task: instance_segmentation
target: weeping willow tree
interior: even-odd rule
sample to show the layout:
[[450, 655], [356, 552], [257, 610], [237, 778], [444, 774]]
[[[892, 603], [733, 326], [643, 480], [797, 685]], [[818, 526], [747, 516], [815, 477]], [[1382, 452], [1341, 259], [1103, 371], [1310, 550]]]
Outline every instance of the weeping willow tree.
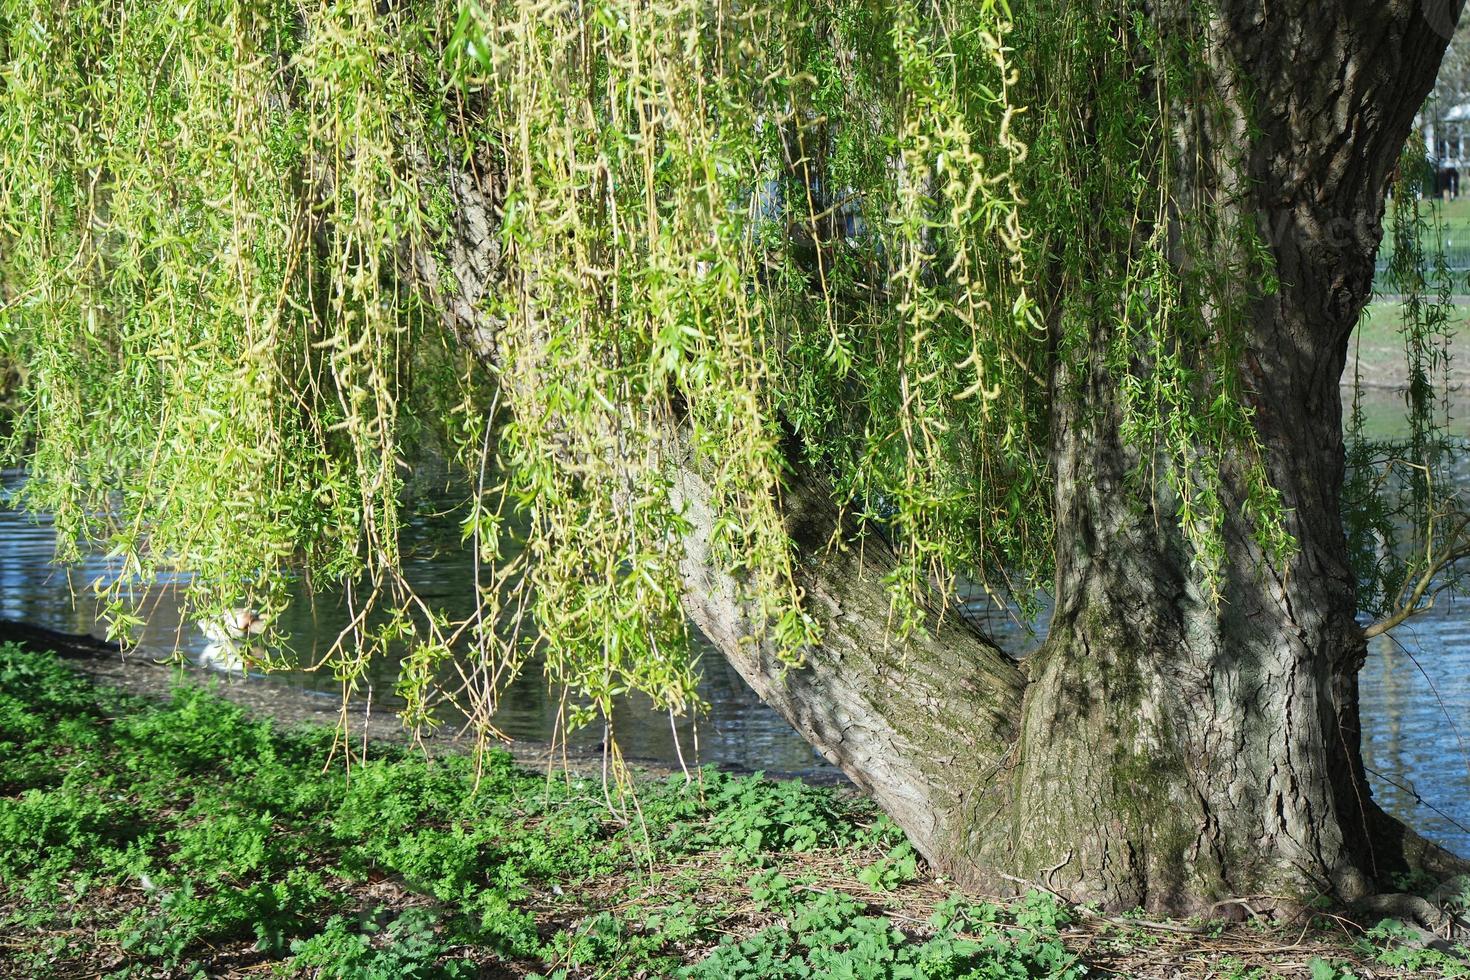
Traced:
[[[132, 587], [185, 568], [200, 612], [240, 602], [278, 609], [291, 573], [347, 582], [354, 620], [327, 662], [349, 689], [371, 658], [399, 650], [411, 723], [454, 701], [490, 735], [503, 687], [537, 654], [576, 725], [600, 717], [632, 690], [675, 712], [696, 704], [692, 620], [772, 706], [885, 807], [936, 866], [966, 884], [1037, 881], [1077, 898], [1179, 911], [1246, 894], [1365, 896], [1404, 871], [1460, 867], [1375, 806], [1359, 753], [1357, 679], [1366, 647], [1359, 607], [1394, 615], [1424, 599], [1357, 570], [1344, 530], [1345, 470], [1339, 378], [1371, 282], [1390, 178], [1458, 14], [1458, 5], [1156, 2], [603, 2], [556, 0], [72, 0], [48, 5], [0, 1], [0, 355], [15, 371], [7, 453], [30, 471], [23, 502], [54, 514], [64, 552], [102, 547], [125, 573], [100, 584], [119, 634], [136, 624]], [[408, 587], [398, 545], [405, 476], [431, 450], [463, 473], [465, 538], [475, 551], [475, 614], [453, 621]], [[1056, 609], [1042, 650], [1019, 663], [952, 612], [954, 596], [972, 585], [1021, 601], [1046, 586]]]

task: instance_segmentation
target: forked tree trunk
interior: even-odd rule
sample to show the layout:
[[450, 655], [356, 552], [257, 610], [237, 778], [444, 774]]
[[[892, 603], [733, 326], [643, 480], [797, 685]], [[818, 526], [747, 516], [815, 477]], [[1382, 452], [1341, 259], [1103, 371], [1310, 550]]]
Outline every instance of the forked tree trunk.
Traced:
[[[1282, 495], [1297, 550], [1281, 563], [1261, 552], [1247, 518], [1246, 459], [1218, 460], [1227, 520], [1224, 601], [1213, 605], [1196, 588], [1167, 489], [1129, 482], [1136, 450], [1123, 444], [1116, 383], [1098, 362], [1059, 366], [1053, 380], [1057, 549], [1056, 614], [1042, 650], [1020, 665], [951, 616], [931, 616], [929, 636], [897, 642], [891, 639], [884, 576], [893, 561], [878, 541], [828, 550], [836, 515], [817, 479], [800, 471], [782, 493], [810, 611], [824, 623], [824, 642], [799, 669], [785, 669], [760, 642], [738, 585], [709, 559], [710, 497], [694, 465], [675, 483], [692, 525], [683, 566], [688, 613], [762, 697], [888, 811], [933, 864], [959, 882], [1002, 889], [1033, 880], [1079, 900], [1173, 912], [1198, 910], [1226, 897], [1328, 893], [1350, 899], [1386, 886], [1390, 871], [1464, 866], [1385, 816], [1372, 802], [1359, 751], [1357, 677], [1364, 655], [1340, 514], [1343, 453], [1339, 383], [1351, 330], [1369, 293], [1386, 186], [1463, 2], [1325, 3], [1319, 0], [1165, 0], [1137, 5], [1163, 32], [1188, 32], [1210, 52], [1214, 97], [1234, 111], [1186, 105], [1171, 120], [1181, 167], [1173, 192], [1184, 221], [1191, 206], [1259, 222], [1282, 288], [1248, 300], [1242, 369], [1272, 482]], [[452, 185], [465, 217], [452, 271], [464, 294], [445, 311], [467, 345], [494, 359], [494, 324], [479, 322], [478, 295], [494, 272], [487, 190], [465, 180]], [[443, 281], [432, 260], [419, 258], [426, 280]], [[1222, 241], [1219, 261], [1240, 261]], [[1108, 346], [1101, 322], [1093, 350]]]
[[[1207, 38], [1216, 97], [1234, 112], [1187, 106], [1172, 120], [1181, 167], [1173, 192], [1181, 208], [1210, 208], [1227, 228], [1232, 213], [1259, 223], [1282, 284], [1278, 292], [1248, 299], [1242, 369], [1273, 485], [1281, 492], [1297, 550], [1279, 563], [1261, 550], [1248, 517], [1247, 458], [1219, 458], [1226, 523], [1224, 602], [1200, 595], [1166, 486], [1137, 487], [1135, 449], [1122, 443], [1118, 382], [1099, 362], [1058, 367], [1054, 382], [1057, 551], [1056, 610], [1045, 645], [1019, 670], [951, 619], [924, 638], [895, 649], [887, 639], [881, 554], [817, 556], [803, 566], [812, 609], [826, 620], [827, 639], [804, 669], [783, 672], [749, 636], [732, 584], [709, 568], [697, 529], [686, 565], [690, 614], [765, 699], [890, 812], [932, 862], [958, 880], [995, 887], [1021, 878], [1111, 906], [1190, 912], [1229, 896], [1330, 894], [1351, 899], [1388, 886], [1388, 872], [1454, 861], [1389, 819], [1372, 802], [1359, 751], [1357, 676], [1365, 655], [1339, 508], [1344, 465], [1339, 384], [1351, 330], [1369, 294], [1386, 188], [1416, 111], [1428, 90], [1454, 18], [1416, 4], [1218, 3], [1211, 18], [1181, 0], [1146, 6], [1159, 28]], [[829, 526], [802, 531], [822, 511], [810, 487], [798, 487], [787, 497], [797, 541], [822, 541]], [[698, 479], [685, 480], [692, 515], [701, 516]], [[1240, 261], [1228, 241], [1205, 260]], [[1101, 322], [1092, 349], [1110, 346]]]

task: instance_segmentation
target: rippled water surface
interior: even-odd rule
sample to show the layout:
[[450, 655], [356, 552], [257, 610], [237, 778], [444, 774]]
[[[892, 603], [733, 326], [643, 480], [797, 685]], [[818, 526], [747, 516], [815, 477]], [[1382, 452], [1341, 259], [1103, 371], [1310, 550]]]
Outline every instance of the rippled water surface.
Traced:
[[[1363, 750], [1379, 797], [1391, 811], [1463, 853], [1470, 853], [1470, 700], [1470, 601], [1444, 602], [1388, 637], [1373, 641], [1362, 677]], [[697, 742], [699, 760], [742, 769], [790, 773], [825, 779], [839, 778], [774, 712], [762, 704], [715, 651], [705, 650], [701, 690], [712, 711], [695, 726], [683, 720], [673, 729], [668, 717], [636, 703], [621, 707], [615, 719], [620, 744], [631, 758], [677, 765], [680, 751], [691, 762]], [[0, 507], [0, 616], [76, 633], [99, 632], [85, 585], [110, 569], [98, 558], [68, 568], [52, 565], [53, 535], [49, 524]], [[410, 578], [421, 593], [453, 610], [468, 598], [469, 562], [456, 545], [457, 531], [423, 519], [409, 529]], [[346, 620], [338, 596], [302, 593], [281, 624], [293, 637], [295, 663], [311, 664], [324, 652]], [[148, 625], [140, 638], [140, 654], [163, 657], [178, 649], [197, 662], [208, 643], [198, 627], [181, 621], [174, 588], [166, 584], [148, 596]], [[512, 737], [545, 741], [550, 735], [559, 705], [535, 672], [514, 684], [495, 721]], [[1013, 652], [1024, 653], [1036, 644], [1036, 635], [997, 611], [972, 609]], [[335, 699], [339, 692], [329, 673], [297, 670], [284, 678], [292, 685]], [[392, 667], [384, 664], [375, 678], [374, 700], [392, 707]], [[589, 745], [601, 739], [600, 729], [579, 736]], [[21, 476], [10, 472], [4, 482], [13, 487]]]
[[[619, 745], [630, 758], [676, 766], [680, 757], [729, 767], [839, 779], [841, 774], [831, 767], [775, 713], [759, 701], [726, 661], [696, 634], [701, 650], [701, 695], [713, 707], [707, 716], [693, 720], [669, 718], [635, 697], [617, 709], [614, 720]], [[49, 522], [0, 506], [0, 616], [72, 633], [103, 634], [87, 585], [115, 572], [100, 556], [69, 566], [53, 565], [54, 532]], [[458, 528], [430, 518], [414, 518], [405, 533], [404, 548], [409, 555], [407, 576], [421, 595], [453, 615], [468, 616], [473, 574], [469, 555], [459, 547]], [[183, 618], [177, 581], [153, 589], [145, 599], [146, 626], [135, 635], [137, 657], [167, 658], [177, 652], [204, 671], [210, 642], [199, 627]], [[292, 639], [287, 658], [302, 666], [319, 662], [348, 620], [340, 594], [309, 593], [303, 585], [279, 625]], [[560, 705], [534, 667], [512, 686], [495, 717], [495, 725], [512, 738], [549, 742]], [[272, 673], [270, 680], [336, 699], [341, 690], [329, 670]], [[391, 709], [402, 703], [392, 693], [396, 677], [396, 664], [376, 663], [368, 676], [373, 702]], [[595, 745], [604, 738], [601, 728], [588, 728], [573, 736], [573, 744]], [[7, 490], [20, 484], [23, 474], [7, 471], [2, 478]]]

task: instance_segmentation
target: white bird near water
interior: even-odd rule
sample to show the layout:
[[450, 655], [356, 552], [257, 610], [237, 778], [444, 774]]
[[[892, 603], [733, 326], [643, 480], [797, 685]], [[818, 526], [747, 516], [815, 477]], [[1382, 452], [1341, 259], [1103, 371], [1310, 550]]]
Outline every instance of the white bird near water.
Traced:
[[243, 675], [246, 671], [241, 649], [249, 644], [254, 637], [264, 632], [268, 624], [260, 614], [248, 607], [237, 607], [226, 610], [222, 616], [202, 619], [199, 626], [210, 641], [201, 652], [201, 663], [208, 668], [229, 672], [240, 671]]

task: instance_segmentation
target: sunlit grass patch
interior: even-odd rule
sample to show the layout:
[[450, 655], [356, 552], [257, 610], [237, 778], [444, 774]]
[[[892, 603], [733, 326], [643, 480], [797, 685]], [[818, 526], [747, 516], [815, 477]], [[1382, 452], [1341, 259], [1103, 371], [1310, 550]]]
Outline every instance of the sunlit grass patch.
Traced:
[[[0, 648], [0, 876], [6, 894], [6, 921], [33, 970], [88, 968], [117, 975], [243, 970], [271, 960], [282, 970], [336, 970], [342, 976], [468, 976], [490, 962], [519, 975], [540, 970], [659, 976], [697, 960], [725, 938], [761, 930], [770, 910], [740, 900], [751, 875], [767, 867], [775, 875], [810, 856], [844, 871], [858, 889], [880, 895], [913, 880], [918, 867], [895, 829], [865, 803], [811, 787], [706, 771], [693, 783], [680, 776], [639, 786], [637, 807], [612, 812], [599, 781], [530, 774], [496, 751], [478, 767], [469, 755], [429, 761], [404, 746], [375, 746], [372, 758], [323, 770], [332, 735], [323, 729], [280, 730], [203, 689], [183, 687], [164, 705], [92, 687], [54, 659], [10, 647]], [[817, 887], [796, 870], [803, 891]]]
[[[0, 976], [441, 978], [479, 977], [956, 978], [1273, 975], [1281, 935], [1263, 927], [1185, 924], [1161, 931], [1146, 920], [1119, 920], [1068, 907], [1043, 892], [1005, 903], [959, 894], [927, 870], [896, 828], [867, 803], [841, 791], [702, 770], [696, 779], [646, 777], [636, 785], [637, 802], [614, 810], [598, 779], [529, 772], [502, 752], [427, 759], [406, 745], [374, 744], [369, 759], [327, 766], [333, 733], [322, 727], [283, 728], [255, 718], [211, 691], [182, 686], [163, 704], [89, 684], [54, 657], [0, 644]], [[1319, 932], [1291, 943], [1293, 963], [1316, 957], [1335, 970], [1375, 958], [1377, 975], [1454, 975], [1452, 961], [1429, 950], [1388, 950], [1397, 940], [1324, 943]]]

